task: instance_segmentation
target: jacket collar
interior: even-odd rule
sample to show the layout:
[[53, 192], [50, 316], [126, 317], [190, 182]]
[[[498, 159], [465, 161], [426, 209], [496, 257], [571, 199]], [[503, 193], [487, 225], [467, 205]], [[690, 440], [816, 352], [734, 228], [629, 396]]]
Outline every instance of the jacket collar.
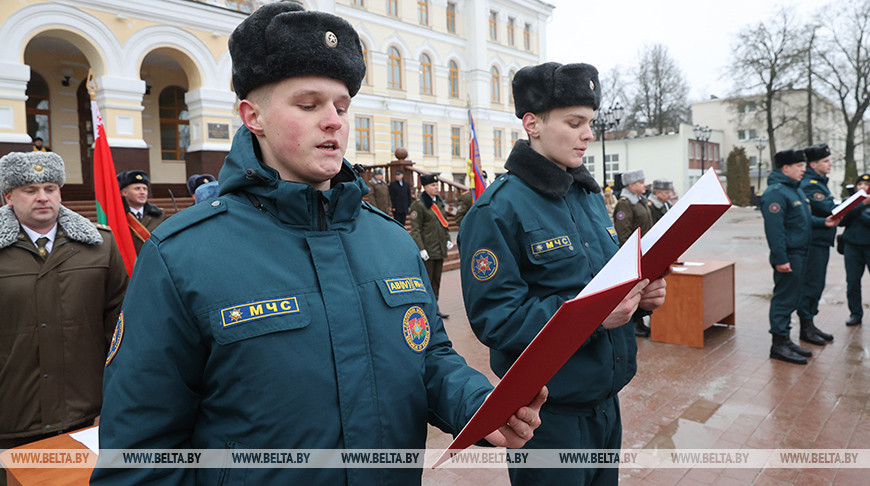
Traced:
[[811, 167], [807, 166], [806, 170], [803, 177], [804, 180], [812, 179], [816, 179], [820, 181], [825, 185], [829, 182], [829, 178], [827, 176], [823, 176], [819, 174], [813, 169]]
[[779, 183], [780, 184], [796, 188], [800, 186], [800, 182], [786, 176], [781, 170], [777, 169], [770, 173], [768, 180], [768, 186]]
[[246, 127], [242, 126], [234, 137], [231, 150], [219, 174], [221, 194], [246, 192], [255, 196], [268, 212], [287, 224], [316, 231], [320, 226], [320, 211], [324, 208], [328, 227], [332, 227], [345, 225], [355, 219], [362, 206], [362, 197], [369, 189], [345, 159], [340, 170], [331, 182], [331, 188], [325, 191], [320, 191], [306, 184], [281, 180], [277, 171], [261, 162], [258, 156], [259, 148], [257, 141]]
[[576, 182], [581, 188], [589, 192], [600, 193], [600, 187], [584, 165], [566, 171], [530, 147], [528, 140], [517, 140], [505, 164], [506, 169], [521, 179], [534, 190], [548, 197], [555, 198], [564, 197], [568, 192], [572, 184]]
[[625, 186], [620, 193], [620, 198], [625, 197], [633, 205], [634, 205], [641, 201], [641, 197], [631, 191]]
[[[86, 218], [61, 205], [58, 217], [58, 224], [67, 238], [90, 245], [101, 244], [103, 240], [96, 227]], [[17, 241], [18, 235], [21, 230], [20, 224], [11, 206], [5, 205], [0, 208], [0, 249], [10, 246]]]

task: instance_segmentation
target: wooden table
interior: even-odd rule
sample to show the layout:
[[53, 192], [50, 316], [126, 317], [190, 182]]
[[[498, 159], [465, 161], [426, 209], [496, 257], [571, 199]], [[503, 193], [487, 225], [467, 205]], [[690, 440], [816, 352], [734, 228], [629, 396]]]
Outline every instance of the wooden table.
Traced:
[[665, 278], [667, 285], [666, 302], [651, 315], [651, 341], [688, 345], [702, 348], [704, 344], [704, 331], [716, 323], [735, 325], [734, 262], [722, 261], [698, 261], [701, 266], [675, 265], [671, 267], [672, 273]]
[[[0, 462], [6, 470], [8, 486], [34, 486], [38, 485], [53, 486], [77, 486], [88, 485], [95, 461], [97, 456], [81, 443], [70, 437], [70, 433], [66, 433], [9, 449], [0, 454]], [[32, 450], [67, 452], [81, 451], [79, 453], [87, 453], [92, 463], [90, 467], [64, 467], [60, 465], [51, 468], [39, 467], [13, 466], [12, 459], [12, 453], [27, 452]]]

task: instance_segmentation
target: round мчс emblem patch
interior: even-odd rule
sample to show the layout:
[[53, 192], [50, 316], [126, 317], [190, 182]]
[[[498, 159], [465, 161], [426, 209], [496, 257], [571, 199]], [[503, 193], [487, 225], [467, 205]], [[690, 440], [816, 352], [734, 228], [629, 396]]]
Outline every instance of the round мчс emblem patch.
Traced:
[[625, 219], [626, 214], [625, 213], [624, 211], [618, 211], [616, 215], [616, 219], [621, 221], [621, 220]]
[[781, 208], [781, 206], [777, 203], [771, 203], [768, 209], [770, 213], [776, 213], [780, 212]]
[[431, 333], [428, 320], [423, 309], [418, 306], [412, 306], [406, 312], [403, 319], [403, 334], [407, 344], [413, 350], [418, 353], [423, 352], [428, 345]]
[[499, 263], [497, 257], [491, 250], [485, 249], [479, 249], [474, 254], [471, 260], [472, 272], [476, 280], [483, 282], [491, 279], [497, 272]]

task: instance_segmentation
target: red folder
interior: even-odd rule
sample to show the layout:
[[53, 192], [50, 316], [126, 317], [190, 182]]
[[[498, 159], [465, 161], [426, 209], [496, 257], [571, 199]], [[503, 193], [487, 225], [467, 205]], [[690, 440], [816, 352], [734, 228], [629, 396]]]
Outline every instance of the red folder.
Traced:
[[[600, 325], [640, 279], [640, 256], [639, 231], [635, 233], [620, 250], [578, 296], [562, 305], [509, 369], [500, 382], [433, 467], [437, 466], [505, 424], [518, 409], [530, 403], [540, 390], [570, 358]], [[609, 282], [616, 275], [622, 275], [616, 282]], [[613, 284], [596, 291], [596, 287], [603, 286]]]
[[859, 204], [863, 203], [866, 198], [870, 197], [862, 188], [844, 202], [837, 206], [832, 211], [832, 216], [836, 219], [840, 219], [846, 215], [850, 211]]
[[650, 230], [641, 240], [642, 261], [641, 266], [641, 276], [651, 281], [664, 276], [674, 262], [730, 208], [732, 204], [712, 167], [688, 191]]
[[664, 275], [675, 261], [727, 211], [732, 204], [712, 167], [653, 227], [639, 242], [639, 231], [633, 235], [590, 282], [576, 298], [564, 303], [519, 357], [461, 432], [435, 463], [436, 467], [506, 423], [513, 413], [530, 402], [540, 390], [570, 358], [609, 315], [641, 278], [656, 279]]

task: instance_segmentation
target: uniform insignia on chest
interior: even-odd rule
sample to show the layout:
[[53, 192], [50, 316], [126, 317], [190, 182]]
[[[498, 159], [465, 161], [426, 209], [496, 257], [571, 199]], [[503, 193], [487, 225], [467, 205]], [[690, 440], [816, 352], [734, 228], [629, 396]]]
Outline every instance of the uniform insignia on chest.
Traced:
[[221, 309], [221, 313], [222, 323], [224, 328], [230, 327], [247, 322], [278, 315], [297, 313], [300, 311], [296, 296], [285, 298], [252, 302]]
[[498, 269], [498, 260], [495, 254], [491, 251], [487, 249], [480, 249], [475, 252], [471, 260], [472, 269], [472, 273], [475, 279], [482, 282], [489, 280], [494, 277]]
[[105, 366], [108, 366], [116, 355], [119, 349], [124, 332], [124, 315], [122, 310], [119, 316], [112, 338], [108, 355], [106, 359]]
[[407, 278], [387, 279], [383, 282], [385, 282], [390, 293], [395, 294], [411, 292], [421, 292], [425, 293], [426, 291], [425, 285], [422, 279], [417, 277], [411, 277]]
[[793, 207], [796, 207], [802, 205], [802, 202], [798, 200], [797, 200], [793, 202]]
[[616, 219], [621, 221], [621, 220], [625, 219], [626, 215], [624, 211], [618, 211], [616, 215]]
[[814, 200], [821, 201], [825, 199], [825, 195], [823, 193], [819, 192], [813, 194]]
[[418, 353], [423, 352], [426, 348], [429, 342], [431, 333], [428, 320], [423, 309], [418, 306], [413, 306], [406, 311], [403, 320], [403, 334], [406, 342], [411, 349]]
[[608, 232], [611, 236], [612, 237], [616, 238], [617, 237], [617, 233], [614, 227], [612, 226], [610, 226], [606, 228]]
[[777, 203], [771, 203], [768, 208], [769, 213], [775, 213], [773, 214], [780, 212], [781, 208], [779, 204]]
[[531, 246], [533, 254], [538, 255], [550, 251], [566, 247], [573, 249], [570, 239], [567, 235], [558, 237], [535, 243], [534, 242]]

